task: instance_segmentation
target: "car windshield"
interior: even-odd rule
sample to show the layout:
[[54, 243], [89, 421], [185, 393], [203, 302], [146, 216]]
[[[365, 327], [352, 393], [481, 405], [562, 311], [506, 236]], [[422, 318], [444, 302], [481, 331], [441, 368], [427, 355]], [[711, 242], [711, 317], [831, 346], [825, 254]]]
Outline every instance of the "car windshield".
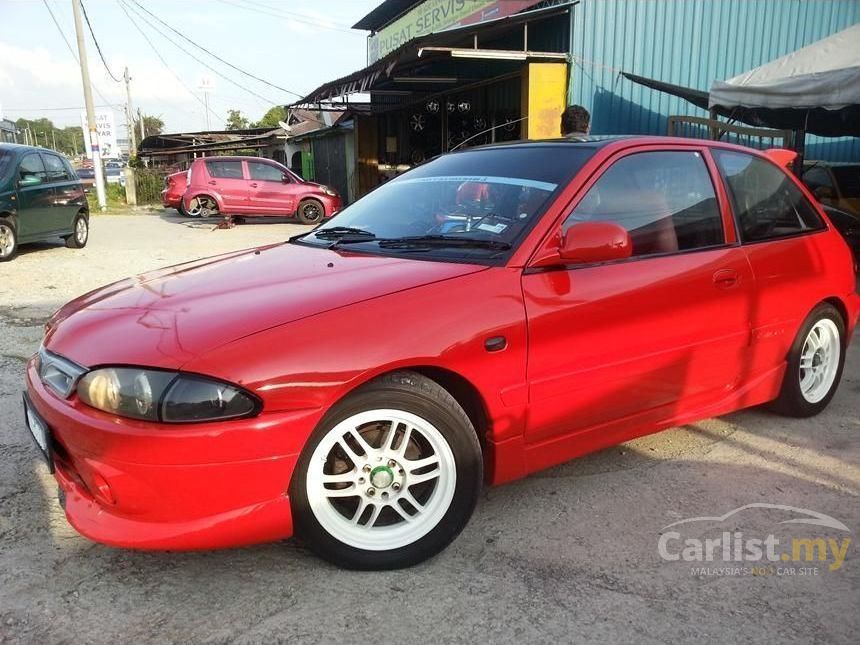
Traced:
[[558, 192], [564, 187], [594, 152], [591, 146], [548, 144], [476, 149], [442, 156], [383, 185], [345, 209], [329, 222], [297, 240], [302, 243], [333, 247], [348, 247], [352, 250], [375, 253], [395, 253], [430, 259], [494, 260], [507, 256], [544, 211]]
[[834, 166], [832, 170], [842, 195], [847, 198], [856, 198], [860, 197], [860, 165], [853, 165], [849, 166]]

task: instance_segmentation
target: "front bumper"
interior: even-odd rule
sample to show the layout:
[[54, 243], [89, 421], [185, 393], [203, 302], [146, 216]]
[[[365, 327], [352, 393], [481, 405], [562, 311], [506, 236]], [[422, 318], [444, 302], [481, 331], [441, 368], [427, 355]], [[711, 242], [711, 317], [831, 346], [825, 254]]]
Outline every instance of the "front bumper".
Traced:
[[283, 539], [293, 534], [288, 488], [302, 445], [318, 419], [316, 411], [272, 413], [242, 420], [177, 426], [140, 422], [108, 415], [78, 402], [75, 396], [63, 401], [43, 386], [31, 360], [27, 368], [27, 392], [34, 408], [51, 428], [55, 476], [65, 499], [65, 513], [71, 525], [83, 535], [95, 541], [119, 547], [181, 550], [231, 547]]

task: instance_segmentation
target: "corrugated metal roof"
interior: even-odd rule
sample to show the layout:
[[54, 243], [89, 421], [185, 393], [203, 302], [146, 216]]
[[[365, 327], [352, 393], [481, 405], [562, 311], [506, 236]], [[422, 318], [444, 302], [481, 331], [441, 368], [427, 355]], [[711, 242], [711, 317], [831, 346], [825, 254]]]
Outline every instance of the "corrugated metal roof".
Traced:
[[[592, 130], [596, 133], [634, 133], [665, 134], [669, 114], [707, 116], [706, 112], [679, 98], [638, 85], [619, 76], [621, 70], [669, 83], [707, 91], [715, 79], [726, 79], [798, 49], [860, 21], [860, 2], [852, 0], [583, 0], [571, 9], [573, 22], [571, 50], [574, 57], [568, 101], [587, 107], [592, 115]], [[860, 140], [853, 138], [835, 140], [808, 137], [807, 158], [860, 159]]]

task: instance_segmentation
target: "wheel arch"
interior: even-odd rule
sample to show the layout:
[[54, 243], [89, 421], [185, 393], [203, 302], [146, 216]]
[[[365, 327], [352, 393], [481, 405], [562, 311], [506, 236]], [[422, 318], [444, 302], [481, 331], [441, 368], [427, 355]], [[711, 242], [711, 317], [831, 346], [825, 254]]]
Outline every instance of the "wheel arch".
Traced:
[[207, 197], [212, 199], [217, 203], [219, 210], [219, 214], [224, 214], [224, 206], [222, 198], [216, 191], [199, 190], [191, 192], [190, 190], [184, 194], [182, 200], [183, 205], [187, 210], [187, 205], [192, 200], [199, 197]]
[[843, 322], [844, 328], [847, 330], [850, 326], [848, 309], [846, 304], [841, 298], [834, 296], [822, 300], [819, 304], [830, 304], [838, 311]]

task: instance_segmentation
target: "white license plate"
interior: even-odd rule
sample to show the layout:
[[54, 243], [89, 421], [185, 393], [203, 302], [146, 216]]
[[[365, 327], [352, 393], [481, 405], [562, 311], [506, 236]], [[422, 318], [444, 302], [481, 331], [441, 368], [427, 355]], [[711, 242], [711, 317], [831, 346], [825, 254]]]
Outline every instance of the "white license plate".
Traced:
[[51, 454], [51, 442], [50, 431], [47, 425], [35, 411], [27, 398], [28, 397], [24, 397], [25, 420], [28, 428], [40, 452], [52, 471], [53, 471], [53, 460]]

